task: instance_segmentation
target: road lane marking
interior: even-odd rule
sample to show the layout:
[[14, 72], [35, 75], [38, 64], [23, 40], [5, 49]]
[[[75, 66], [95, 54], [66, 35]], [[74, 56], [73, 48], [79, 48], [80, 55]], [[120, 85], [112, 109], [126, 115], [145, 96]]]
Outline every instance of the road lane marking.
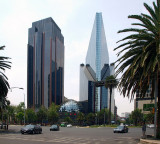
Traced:
[[[52, 135], [52, 139], [50, 140], [49, 141], [46, 135], [22, 135], [9, 134], [7, 135], [0, 135], [0, 138], [9, 139], [14, 139], [28, 141], [26, 140], [31, 141], [44, 142], [51, 143], [55, 142], [56, 143], [73, 144], [95, 144], [102, 143], [106, 142], [110, 140], [113, 142], [119, 143], [120, 144], [124, 142], [124, 140], [130, 141], [128, 142], [131, 144], [133, 144], [137, 142], [132, 138], [129, 137], [129, 138], [124, 137], [118, 138], [112, 140], [109, 138], [104, 139], [106, 138], [99, 139], [87, 138], [86, 139], [84, 138], [66, 137], [61, 137], [63, 138], [56, 136]], [[36, 137], [38, 136], [38, 138]]]

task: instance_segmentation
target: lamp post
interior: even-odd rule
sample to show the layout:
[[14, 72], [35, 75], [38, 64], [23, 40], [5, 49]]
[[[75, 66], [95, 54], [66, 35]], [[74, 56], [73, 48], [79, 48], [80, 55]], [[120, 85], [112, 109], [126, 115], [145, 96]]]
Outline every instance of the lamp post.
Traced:
[[[23, 92], [24, 96], [24, 126], [25, 124], [25, 94]], [[16, 88], [19, 89], [24, 90], [24, 88], [18, 87], [12, 87], [10, 88], [11, 90]]]

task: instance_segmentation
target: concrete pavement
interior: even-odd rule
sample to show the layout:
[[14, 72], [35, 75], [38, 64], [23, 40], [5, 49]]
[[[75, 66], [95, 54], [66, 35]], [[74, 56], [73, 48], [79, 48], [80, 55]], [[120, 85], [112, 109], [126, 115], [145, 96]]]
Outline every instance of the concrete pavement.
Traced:
[[160, 144], [160, 140], [156, 140], [146, 139], [140, 139], [140, 144]]
[[[9, 144], [9, 140], [13, 144], [13, 142], [17, 142], [15, 143], [18, 144], [17, 141], [29, 141], [36, 144], [37, 140], [39, 141], [40, 139], [41, 143], [48, 141], [49, 142], [54, 141], [54, 143], [56, 139], [57, 143], [61, 143], [64, 144], [64, 142], [67, 143], [76, 143], [80, 142], [87, 143], [96, 143], [96, 142], [101, 144], [106, 143], [106, 140], [109, 144], [114, 143], [124, 143], [137, 144], [135, 143], [144, 144], [160, 144], [160, 140], [144, 139], [139, 139], [139, 135], [141, 134], [141, 129], [135, 128], [133, 128], [129, 129], [129, 133], [125, 134], [114, 134], [113, 132], [113, 128], [103, 128], [105, 127], [97, 128], [90, 128], [86, 127], [81, 129], [82, 128], [77, 127], [69, 128], [61, 128], [60, 132], [57, 132], [53, 133], [54, 135], [49, 131], [49, 127], [43, 127], [43, 134], [41, 135], [21, 135], [20, 132], [20, 127], [24, 127], [23, 126], [19, 126], [13, 125], [9, 127], [9, 130], [0, 130], [0, 139], [7, 143], [8, 144]], [[152, 136], [153, 132], [149, 129], [147, 134]], [[6, 134], [8, 135], [3, 135]]]

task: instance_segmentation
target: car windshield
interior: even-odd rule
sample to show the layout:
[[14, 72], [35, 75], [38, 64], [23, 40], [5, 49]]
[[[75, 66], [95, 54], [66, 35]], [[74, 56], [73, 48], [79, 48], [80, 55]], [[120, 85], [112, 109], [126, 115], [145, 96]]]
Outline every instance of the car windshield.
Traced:
[[119, 126], [116, 128], [121, 129], [125, 128], [123, 127], [125, 126]]
[[28, 125], [25, 127], [29, 129], [30, 128], [34, 128], [34, 125]]
[[52, 125], [52, 128], [57, 128], [57, 125]]

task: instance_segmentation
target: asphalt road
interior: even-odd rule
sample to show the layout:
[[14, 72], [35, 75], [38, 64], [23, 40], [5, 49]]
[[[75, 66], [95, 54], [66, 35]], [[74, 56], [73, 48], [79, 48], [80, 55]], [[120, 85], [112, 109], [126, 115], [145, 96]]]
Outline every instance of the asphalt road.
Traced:
[[[42, 134], [26, 134], [22, 135], [20, 132], [20, 128], [23, 126], [9, 126], [9, 131], [8, 133], [0, 132], [0, 144], [49, 144], [51, 143], [56, 144], [137, 144], [142, 134], [141, 128], [130, 128], [128, 133], [113, 133], [113, 128], [109, 128], [105, 127], [101, 128], [79, 128], [75, 127], [69, 128], [63, 127], [65, 128], [60, 128], [60, 131], [49, 131], [49, 127], [42, 127]], [[153, 134], [153, 129], [148, 128], [146, 134], [148, 135]]]

